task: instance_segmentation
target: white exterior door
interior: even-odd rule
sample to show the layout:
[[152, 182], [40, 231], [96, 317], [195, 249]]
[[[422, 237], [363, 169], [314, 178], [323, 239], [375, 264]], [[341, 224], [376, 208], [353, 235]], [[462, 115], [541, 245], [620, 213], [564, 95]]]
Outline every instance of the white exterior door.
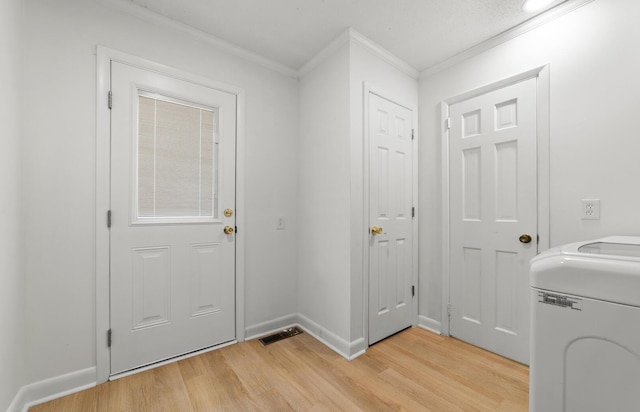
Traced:
[[369, 231], [369, 345], [412, 325], [413, 315], [413, 286], [412, 281], [413, 263], [412, 210], [412, 161], [413, 157], [412, 126], [412, 112], [408, 109], [369, 92]]
[[111, 328], [111, 375], [236, 339], [235, 338], [235, 233], [224, 233], [224, 227], [234, 228], [235, 176], [236, 96], [213, 89], [112, 61], [111, 86], [113, 95], [111, 150], [110, 304]]
[[450, 334], [465, 341], [526, 364], [529, 360], [529, 317], [528, 262], [537, 254], [537, 201], [536, 78], [524, 81], [454, 104], [450, 110]]

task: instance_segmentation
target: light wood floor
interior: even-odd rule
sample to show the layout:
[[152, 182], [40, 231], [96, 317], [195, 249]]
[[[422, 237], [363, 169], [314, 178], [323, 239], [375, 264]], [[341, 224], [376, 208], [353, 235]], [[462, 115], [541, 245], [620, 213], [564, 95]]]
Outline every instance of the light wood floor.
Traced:
[[31, 408], [30, 412], [61, 411], [69, 412], [116, 411], [294, 411], [377, 411], [394, 410], [417, 411], [526, 411], [528, 407], [528, 368], [454, 339], [442, 337], [418, 328], [412, 327], [369, 348], [365, 354], [350, 362], [344, 359], [306, 333], [264, 347], [256, 340], [245, 342], [133, 375]]

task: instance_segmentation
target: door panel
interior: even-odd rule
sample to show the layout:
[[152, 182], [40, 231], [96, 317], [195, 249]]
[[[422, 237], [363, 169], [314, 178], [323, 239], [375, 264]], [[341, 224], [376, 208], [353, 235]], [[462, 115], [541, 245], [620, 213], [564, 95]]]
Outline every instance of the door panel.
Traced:
[[218, 271], [216, 269], [217, 262], [223, 260], [221, 255], [223, 249], [219, 243], [211, 243], [207, 244], [191, 245], [190, 252], [191, 309], [190, 316], [195, 317], [214, 313], [221, 310], [218, 305], [222, 298], [220, 294], [221, 292], [217, 286], [225, 281], [221, 277], [225, 275], [224, 272]]
[[235, 227], [234, 216], [226, 217], [219, 211], [226, 208], [235, 209], [235, 150], [236, 98], [231, 94], [123, 64], [112, 62], [111, 210], [112, 222], [110, 233], [110, 297], [112, 338], [111, 357], [112, 375], [235, 339], [235, 235], [222, 232], [225, 226]]
[[[524, 363], [528, 363], [529, 316], [528, 295], [528, 262], [536, 254], [537, 204], [536, 108], [536, 79], [529, 79], [450, 106], [451, 127], [450, 134], [450, 248], [451, 252], [450, 273], [451, 335]], [[525, 233], [530, 234], [534, 240], [527, 244], [520, 243], [519, 236]]]
[[413, 324], [412, 289], [413, 257], [412, 220], [411, 210], [412, 206], [412, 111], [374, 94], [369, 93], [369, 151], [370, 155], [369, 184], [370, 227], [376, 226], [382, 228], [379, 234], [370, 233], [369, 241], [369, 345], [374, 343]]
[[171, 287], [170, 255], [172, 251], [165, 246], [158, 248], [146, 248], [142, 249], [136, 248], [132, 250], [133, 268], [131, 276], [132, 280], [133, 331], [149, 327], [168, 323], [170, 319]]

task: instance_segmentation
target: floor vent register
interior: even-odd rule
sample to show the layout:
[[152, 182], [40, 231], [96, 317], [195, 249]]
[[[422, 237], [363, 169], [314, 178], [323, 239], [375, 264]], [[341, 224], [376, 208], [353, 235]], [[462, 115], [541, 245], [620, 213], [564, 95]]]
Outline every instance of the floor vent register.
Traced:
[[303, 333], [303, 331], [298, 327], [293, 327], [286, 329], [279, 332], [259, 339], [261, 343], [265, 346], [287, 338]]

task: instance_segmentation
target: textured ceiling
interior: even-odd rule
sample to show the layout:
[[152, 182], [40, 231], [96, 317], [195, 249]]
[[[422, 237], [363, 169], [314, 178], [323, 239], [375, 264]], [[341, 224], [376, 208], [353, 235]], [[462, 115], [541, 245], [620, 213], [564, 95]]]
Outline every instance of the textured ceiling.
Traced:
[[[128, 0], [144, 8], [207, 33], [296, 70], [305, 64], [325, 46], [350, 27], [377, 43], [418, 70], [426, 69], [524, 22], [542, 12], [528, 13], [521, 9], [522, 0], [183, 0]], [[547, 9], [559, 5], [567, 0], [554, 0]]]

